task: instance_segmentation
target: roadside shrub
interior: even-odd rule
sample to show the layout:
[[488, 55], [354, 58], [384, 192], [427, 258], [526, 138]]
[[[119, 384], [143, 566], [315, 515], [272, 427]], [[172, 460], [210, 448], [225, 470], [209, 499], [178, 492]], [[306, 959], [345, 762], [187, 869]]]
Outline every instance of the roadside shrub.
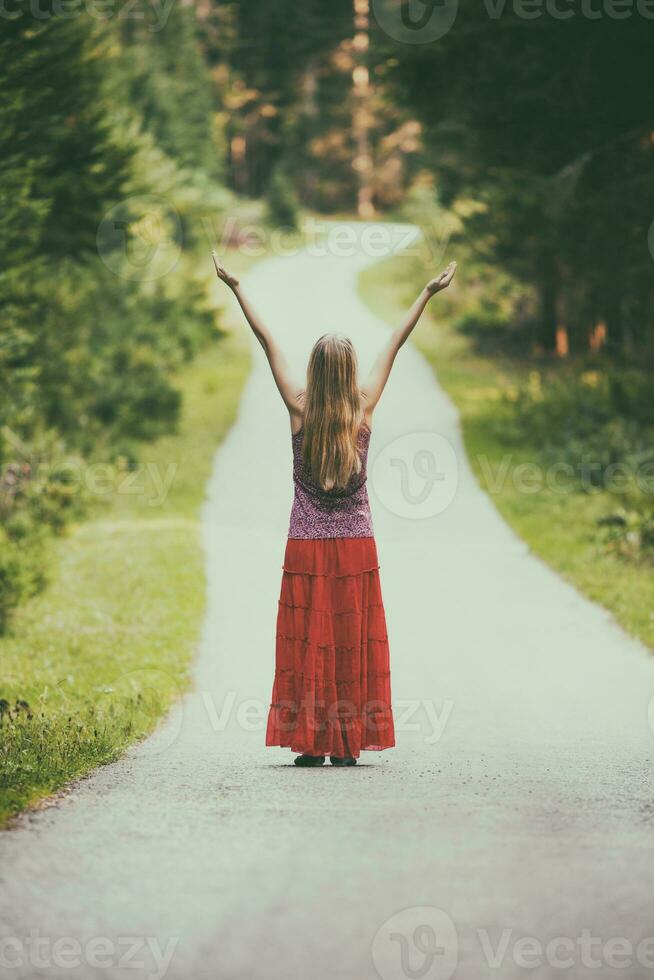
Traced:
[[140, 443], [176, 431], [182, 397], [171, 382], [171, 375], [218, 335], [215, 313], [207, 307], [206, 286], [194, 278], [190, 256], [182, 256], [179, 270], [161, 282], [140, 284], [118, 277], [99, 264], [92, 267], [63, 261], [48, 281], [35, 284], [27, 313], [24, 304], [4, 308], [9, 321], [0, 344], [0, 382], [8, 381], [0, 387], [0, 526], [2, 530], [0, 565], [0, 631], [5, 630], [13, 609], [44, 586], [51, 561], [48, 539], [88, 513], [90, 498], [84, 477], [89, 462], [112, 462], [124, 457], [126, 465], [136, 466]]
[[502, 438], [518, 446], [537, 446], [538, 457], [544, 466], [564, 465], [577, 492], [589, 494], [603, 490], [616, 503], [598, 521], [598, 540], [612, 553], [628, 559], [654, 560], [654, 413], [648, 393], [649, 387], [645, 374], [634, 370], [606, 372], [593, 367], [589, 369], [569, 370], [562, 376], [548, 376], [532, 370], [528, 382], [518, 389], [506, 392], [499, 418], [492, 423], [502, 430]]
[[50, 538], [62, 533], [70, 522], [87, 514], [90, 499], [83, 477], [86, 463], [82, 457], [67, 450], [62, 440], [52, 432], [36, 438], [32, 443], [4, 443], [0, 457], [4, 456], [4, 461], [0, 466], [0, 633], [6, 628], [12, 610], [22, 602], [37, 593], [47, 581], [51, 562]]
[[[153, 439], [174, 429], [180, 412], [181, 397], [154, 364], [144, 362], [140, 364], [131, 363], [123, 376], [112, 371], [90, 407], [91, 414], [104, 426], [111, 430], [111, 438], [116, 439], [132, 438], [146, 440]], [[130, 352], [125, 350], [125, 360], [129, 362]], [[117, 353], [117, 360], [121, 361], [122, 351]]]
[[[641, 466], [654, 459], [653, 434], [651, 427], [634, 414], [628, 414], [616, 404], [616, 392], [624, 389], [614, 376], [607, 376], [598, 370], [587, 370], [574, 374], [570, 372], [561, 377], [544, 375], [538, 371], [531, 371], [528, 383], [517, 390], [508, 392], [504, 402], [513, 439], [520, 442], [527, 439], [540, 447], [540, 452], [549, 460], [577, 463], [582, 456], [591, 458], [598, 468], [605, 470], [613, 464], [624, 463], [631, 466]], [[597, 477], [593, 485], [603, 486], [602, 478]]]
[[48, 552], [45, 533], [36, 529], [31, 533], [19, 539], [11, 539], [4, 529], [0, 527], [0, 633], [6, 630], [11, 614], [18, 605], [34, 595], [41, 589], [47, 580]]
[[651, 506], [641, 501], [642, 508], [620, 508], [598, 519], [600, 538], [607, 550], [627, 560], [644, 560], [654, 564], [654, 511]]
[[458, 332], [472, 340], [475, 348], [479, 353], [501, 353], [507, 355], [512, 355], [525, 352], [529, 346], [529, 334], [515, 326], [515, 321], [498, 304], [488, 303], [465, 313], [455, 321], [454, 326]]

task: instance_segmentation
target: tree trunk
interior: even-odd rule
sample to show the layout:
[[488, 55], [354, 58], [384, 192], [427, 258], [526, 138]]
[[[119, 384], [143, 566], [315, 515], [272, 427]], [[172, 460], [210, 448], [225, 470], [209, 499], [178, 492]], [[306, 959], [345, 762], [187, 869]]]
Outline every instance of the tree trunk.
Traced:
[[540, 314], [536, 340], [539, 346], [547, 352], [554, 352], [557, 347], [557, 329], [559, 325], [559, 307], [558, 284], [552, 262], [545, 262], [542, 268], [540, 288]]
[[624, 347], [625, 341], [621, 311], [621, 305], [618, 291], [612, 290], [605, 297], [603, 306], [605, 313], [605, 320], [607, 327], [607, 349], [612, 356], [620, 357], [624, 352]]
[[353, 45], [355, 64], [353, 75], [354, 98], [353, 131], [356, 147], [354, 166], [358, 181], [357, 208], [359, 216], [367, 219], [375, 216], [372, 185], [373, 166], [369, 136], [370, 94], [370, 84], [368, 62], [368, 54], [370, 45], [369, 32], [370, 5], [368, 0], [354, 0], [355, 30]]

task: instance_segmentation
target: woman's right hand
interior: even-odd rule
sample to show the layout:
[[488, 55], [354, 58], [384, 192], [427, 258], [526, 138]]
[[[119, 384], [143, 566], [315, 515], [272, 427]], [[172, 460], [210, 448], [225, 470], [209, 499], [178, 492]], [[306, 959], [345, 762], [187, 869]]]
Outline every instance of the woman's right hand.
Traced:
[[239, 282], [237, 278], [229, 273], [219, 262], [215, 251], [213, 249], [211, 253], [215, 268], [218, 278], [231, 288], [232, 290], [238, 288]]

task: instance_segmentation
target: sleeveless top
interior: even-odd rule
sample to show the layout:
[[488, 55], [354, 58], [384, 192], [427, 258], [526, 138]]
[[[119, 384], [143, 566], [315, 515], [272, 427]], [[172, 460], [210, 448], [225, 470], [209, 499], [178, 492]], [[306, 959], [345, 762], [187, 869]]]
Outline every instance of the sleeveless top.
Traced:
[[306, 473], [302, 457], [303, 427], [292, 436], [294, 496], [290, 519], [289, 538], [312, 539], [337, 538], [365, 538], [374, 536], [366, 485], [367, 477], [367, 457], [371, 431], [364, 422], [359, 431], [358, 441], [361, 460], [361, 469], [359, 473], [353, 474], [345, 487], [341, 489], [325, 490], [312, 483]]

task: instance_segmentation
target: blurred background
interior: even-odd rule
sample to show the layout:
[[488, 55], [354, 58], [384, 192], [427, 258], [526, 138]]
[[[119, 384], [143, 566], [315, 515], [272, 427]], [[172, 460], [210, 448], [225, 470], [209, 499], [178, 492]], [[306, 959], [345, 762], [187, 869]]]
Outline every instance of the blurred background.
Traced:
[[213, 451], [233, 420], [248, 367], [248, 350], [213, 280], [207, 252], [215, 246], [239, 274], [282, 248], [302, 247], [308, 221], [357, 219], [409, 221], [422, 227], [422, 247], [379, 263], [362, 276], [360, 291], [373, 310], [393, 324], [429, 276], [453, 257], [461, 264], [457, 283], [416, 339], [461, 413], [467, 447], [477, 476], [505, 517], [538, 553], [648, 645], [654, 643], [654, 400], [650, 392], [654, 356], [654, 101], [650, 79], [654, 8], [647, 0], [497, 2], [413, 0], [268, 0], [264, 3], [209, 0], [5, 0], [0, 19], [0, 622], [3, 665], [0, 695], [2, 817], [97, 763], [116, 757], [130, 741], [147, 731], [186, 683], [202, 610], [202, 553], [194, 528]]

